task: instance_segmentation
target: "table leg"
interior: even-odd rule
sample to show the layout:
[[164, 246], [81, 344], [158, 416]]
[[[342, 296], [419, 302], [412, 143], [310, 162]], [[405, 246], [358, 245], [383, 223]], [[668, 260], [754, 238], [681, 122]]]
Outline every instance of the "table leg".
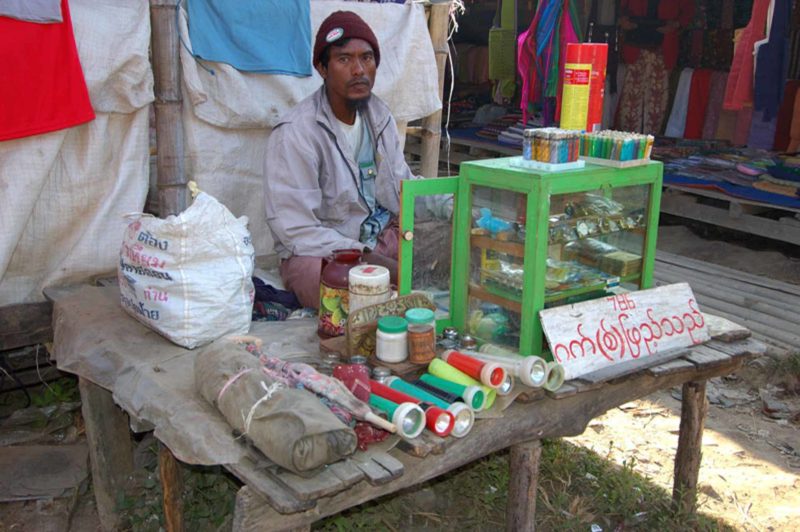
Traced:
[[177, 460], [169, 449], [164, 444], [159, 444], [159, 471], [162, 487], [163, 507], [167, 532], [181, 532], [185, 531], [183, 516], [182, 494], [183, 488], [182, 476], [179, 464]]
[[700, 381], [691, 381], [684, 384], [682, 390], [682, 404], [679, 437], [674, 469], [673, 506], [678, 510], [690, 512], [694, 512], [696, 505], [696, 495], [701, 458], [702, 437], [708, 405], [706, 397], [706, 380]]
[[540, 441], [536, 440], [510, 446], [510, 476], [507, 506], [507, 531], [526, 532], [535, 530], [535, 514], [537, 489], [540, 459], [542, 450]]
[[93, 487], [100, 521], [104, 530], [120, 530], [120, 517], [116, 508], [118, 495], [122, 492], [126, 479], [133, 470], [133, 448], [129, 431], [129, 424], [127, 416], [114, 402], [110, 392], [83, 378], [79, 378], [79, 388], [82, 404], [82, 413], [84, 420], [91, 465]]

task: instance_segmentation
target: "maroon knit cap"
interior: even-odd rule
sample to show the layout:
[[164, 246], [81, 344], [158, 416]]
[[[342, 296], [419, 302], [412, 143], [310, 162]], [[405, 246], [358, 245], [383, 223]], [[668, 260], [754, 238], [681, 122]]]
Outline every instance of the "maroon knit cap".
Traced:
[[317, 65], [323, 52], [329, 45], [344, 39], [356, 38], [361, 39], [369, 43], [373, 49], [376, 67], [380, 61], [380, 52], [376, 36], [363, 19], [353, 12], [347, 11], [337, 11], [328, 16], [322, 23], [317, 31], [313, 53], [313, 64]]

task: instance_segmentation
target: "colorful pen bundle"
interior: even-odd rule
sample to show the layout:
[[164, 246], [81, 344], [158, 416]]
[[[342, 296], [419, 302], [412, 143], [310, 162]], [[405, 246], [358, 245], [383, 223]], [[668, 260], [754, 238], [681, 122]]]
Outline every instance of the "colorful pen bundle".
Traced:
[[537, 129], [526, 129], [523, 134], [523, 159], [533, 161], [555, 164], [573, 162], [578, 159], [580, 148], [580, 132], [555, 128], [539, 128]]
[[580, 152], [581, 156], [620, 161], [626, 161], [650, 158], [654, 140], [653, 135], [647, 135], [609, 130], [592, 133], [585, 133], [581, 134]]

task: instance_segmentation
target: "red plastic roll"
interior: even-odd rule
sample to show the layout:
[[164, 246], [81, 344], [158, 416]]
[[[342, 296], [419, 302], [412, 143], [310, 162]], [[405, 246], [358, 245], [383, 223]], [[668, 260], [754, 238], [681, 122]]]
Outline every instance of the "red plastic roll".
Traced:
[[502, 386], [506, 379], [506, 370], [501, 366], [495, 363], [488, 362], [484, 362], [465, 354], [454, 350], [446, 350], [441, 357], [445, 362], [473, 378], [492, 388], [498, 388]]
[[410, 402], [416, 404], [424, 404], [423, 408], [426, 418], [426, 428], [438, 436], [445, 437], [449, 435], [454, 427], [455, 419], [452, 413], [436, 406], [424, 403], [419, 399], [387, 386], [374, 380], [369, 381], [372, 393], [379, 396], [399, 404], [406, 402]]

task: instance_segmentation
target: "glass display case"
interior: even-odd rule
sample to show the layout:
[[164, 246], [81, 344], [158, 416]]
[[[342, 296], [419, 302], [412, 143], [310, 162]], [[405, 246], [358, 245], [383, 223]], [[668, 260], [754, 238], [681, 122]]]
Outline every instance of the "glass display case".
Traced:
[[547, 354], [538, 312], [545, 308], [606, 296], [621, 289], [636, 290], [652, 286], [662, 175], [662, 164], [654, 161], [641, 166], [617, 169], [588, 164], [584, 169], [549, 173], [511, 167], [509, 158], [462, 163], [458, 178], [404, 182], [401, 215], [401, 261], [400, 294], [420, 289], [417, 279], [430, 264], [418, 264], [409, 250], [415, 245], [415, 218], [419, 218], [419, 206], [448, 191], [450, 208], [440, 213], [440, 220], [452, 223], [452, 239], [448, 247], [439, 241], [436, 254], [427, 254], [429, 262], [451, 253], [449, 303], [439, 326], [451, 325], [474, 336], [481, 343], [491, 342], [526, 354]]

